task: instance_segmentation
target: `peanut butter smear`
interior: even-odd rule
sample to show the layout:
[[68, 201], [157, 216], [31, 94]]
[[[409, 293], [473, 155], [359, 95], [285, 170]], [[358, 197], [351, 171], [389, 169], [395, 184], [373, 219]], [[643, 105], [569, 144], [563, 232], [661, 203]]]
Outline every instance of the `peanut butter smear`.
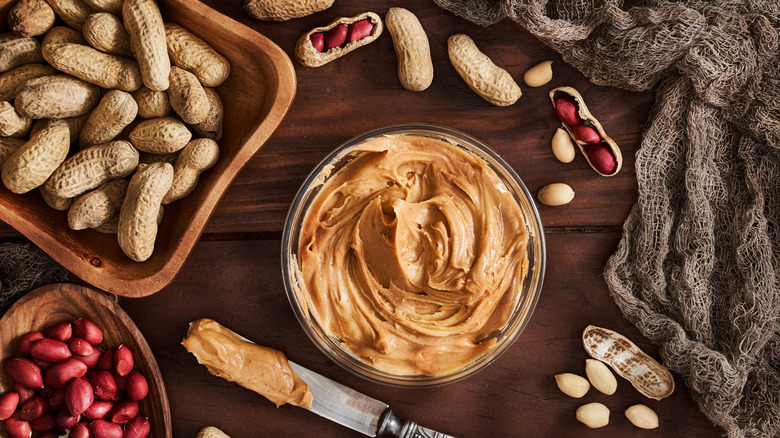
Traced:
[[495, 335], [504, 327], [522, 296], [522, 285], [527, 267], [528, 235], [519, 203], [484, 160], [442, 141], [419, 136], [387, 136], [369, 140], [355, 147], [355, 157], [325, 181], [304, 218], [298, 254], [300, 280], [305, 286], [305, 292], [297, 291], [325, 330], [342, 342], [344, 347], [379, 370], [400, 375], [437, 375], [454, 371], [496, 347]]
[[278, 406], [286, 403], [311, 409], [312, 394], [307, 384], [292, 370], [285, 355], [279, 351], [252, 343], [211, 319], [200, 319], [189, 324], [188, 336], [181, 344], [196, 357], [199, 363], [205, 365], [210, 373], [263, 395]]

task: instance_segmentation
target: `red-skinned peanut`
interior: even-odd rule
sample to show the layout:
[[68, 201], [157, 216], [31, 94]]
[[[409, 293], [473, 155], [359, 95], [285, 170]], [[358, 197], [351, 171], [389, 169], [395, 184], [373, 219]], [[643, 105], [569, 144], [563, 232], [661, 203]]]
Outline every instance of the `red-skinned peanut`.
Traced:
[[374, 25], [370, 19], [367, 18], [350, 24], [348, 28], [347, 41], [348, 42], [356, 41], [371, 35]]
[[58, 411], [55, 418], [57, 424], [59, 428], [66, 429], [70, 429], [76, 425], [80, 421], [81, 415], [72, 415], [69, 410], [67, 406], [62, 406]]
[[92, 321], [85, 319], [79, 319], [72, 322], [74, 336], [85, 340], [91, 344], [96, 345], [101, 343], [103, 339], [103, 334], [101, 329]]
[[67, 438], [92, 438], [92, 433], [87, 422], [82, 421], [76, 424], [70, 431]]
[[324, 36], [324, 50], [326, 51], [332, 48], [342, 46], [346, 41], [348, 28], [346, 24], [339, 24], [334, 27], [326, 32]]
[[65, 401], [66, 389], [59, 389], [54, 391], [49, 398], [50, 408], [56, 410], [60, 408], [65, 405]]
[[114, 369], [113, 361], [115, 349], [112, 348], [105, 351], [98, 363], [98, 368], [101, 370], [106, 370], [110, 371]]
[[32, 342], [30, 354], [32, 358], [49, 362], [58, 362], [69, 358], [72, 354], [66, 343], [61, 341], [49, 338], [43, 338], [33, 343]]
[[24, 421], [31, 421], [39, 418], [49, 410], [49, 403], [47, 398], [43, 396], [37, 395], [28, 400], [21, 406], [19, 418]]
[[82, 414], [94, 401], [94, 393], [91, 385], [86, 379], [78, 378], [70, 381], [66, 389], [66, 405], [70, 413], [74, 416]]
[[578, 113], [577, 104], [572, 100], [562, 97], [555, 98], [555, 111], [557, 116], [560, 121], [568, 125], [573, 126], [579, 125], [584, 122]]
[[46, 412], [40, 417], [34, 420], [30, 421], [31, 428], [35, 431], [41, 432], [45, 432], [53, 430], [57, 428], [56, 419], [54, 412]]
[[19, 394], [13, 391], [10, 391], [0, 396], [0, 421], [10, 418], [18, 406], [19, 404]]
[[139, 411], [139, 407], [137, 402], [130, 400], [123, 400], [116, 404], [110, 414], [110, 419], [113, 423], [120, 424], [125, 424], [137, 416]]
[[7, 374], [18, 383], [29, 389], [40, 389], [44, 386], [42, 373], [40, 367], [28, 359], [19, 357], [13, 357], [5, 360], [4, 364], [4, 368]]
[[75, 355], [74, 358], [80, 361], [85, 363], [89, 369], [94, 369], [98, 366], [99, 362], [102, 357], [104, 353], [103, 349], [99, 347], [93, 347], [93, 353], [88, 356], [81, 356]]
[[91, 420], [104, 419], [108, 418], [115, 404], [111, 401], [97, 400], [84, 412], [84, 417]]
[[590, 127], [578, 125], [572, 127], [573, 132], [576, 139], [589, 144], [598, 143], [602, 141], [601, 137], [595, 129]]
[[36, 395], [35, 390], [28, 388], [17, 381], [14, 384], [14, 390], [19, 396], [19, 405], [23, 404], [23, 403], [31, 398]]
[[610, 147], [605, 143], [595, 143], [597, 144], [592, 144], [587, 147], [587, 154], [590, 161], [594, 168], [603, 174], [608, 175], [612, 174], [615, 170], [617, 166], [617, 161]]
[[26, 354], [30, 353], [31, 344], [36, 341], [44, 337], [43, 333], [35, 331], [37, 332], [31, 332], [24, 335], [20, 338], [19, 345], [19, 349], [22, 353]]
[[72, 336], [73, 332], [71, 324], [68, 322], [64, 322], [54, 325], [48, 332], [46, 337], [53, 339], [63, 342], [67, 342]]
[[129, 348], [125, 345], [121, 345], [115, 349], [113, 356], [113, 369], [116, 374], [120, 376], [127, 376], [134, 367], [134, 359], [133, 354]]
[[97, 420], [90, 424], [90, 428], [93, 434], [94, 438], [123, 438], [123, 431], [120, 425], [104, 420]]
[[128, 374], [125, 386], [127, 395], [130, 400], [139, 401], [146, 397], [148, 393], [148, 383], [145, 377], [139, 372], [134, 370]]
[[72, 337], [72, 338], [68, 340], [68, 346], [73, 354], [77, 356], [91, 356], [94, 352], [94, 346], [85, 340], [76, 337]]
[[150, 429], [150, 425], [149, 421], [147, 417], [137, 417], [126, 424], [123, 438], [145, 438], [149, 435]]
[[21, 420], [19, 417], [19, 412], [15, 412], [11, 417], [5, 420], [4, 425], [7, 433], [9, 434], [10, 438], [30, 438], [32, 435], [32, 430], [29, 422]]
[[87, 372], [88, 368], [86, 364], [74, 358], [70, 358], [53, 365], [46, 373], [44, 379], [45, 384], [50, 386], [55, 389], [60, 389], [65, 388], [72, 379], [83, 377]]
[[312, 45], [316, 51], [321, 52], [325, 51], [324, 50], [324, 32], [319, 32], [312, 34], [310, 38]]
[[111, 372], [102, 370], [98, 370], [90, 379], [90, 383], [94, 390], [95, 397], [101, 400], [112, 400], [116, 394], [117, 390], [117, 384], [115, 379]]

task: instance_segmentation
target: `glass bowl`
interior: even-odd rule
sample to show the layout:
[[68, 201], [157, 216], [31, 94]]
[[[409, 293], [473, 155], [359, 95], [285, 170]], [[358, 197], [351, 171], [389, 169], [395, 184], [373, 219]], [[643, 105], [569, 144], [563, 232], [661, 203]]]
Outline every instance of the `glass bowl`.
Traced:
[[[283, 278], [287, 296], [297, 318], [307, 335], [326, 356], [350, 372], [374, 382], [401, 387], [430, 387], [451, 383], [471, 375], [491, 364], [511, 346], [528, 323], [540, 295], [544, 276], [546, 251], [542, 224], [532, 196], [516, 173], [496, 152], [480, 141], [462, 132], [445, 127], [426, 124], [405, 124], [384, 127], [367, 132], [347, 141], [332, 152], [314, 168], [297, 193], [288, 213], [283, 233], [281, 252]], [[406, 136], [421, 137], [440, 141], [491, 169], [501, 182], [495, 186], [499, 192], [508, 192], [518, 205], [528, 237], [526, 252], [526, 272], [520, 283], [514, 277], [512, 291], [519, 296], [515, 305], [504, 313], [505, 324], [489, 333], [490, 346], [473, 358], [441, 373], [397, 372], [373, 365], [349, 349], [342, 338], [325, 328], [308, 294], [299, 263], [299, 248], [306, 215], [326, 182], [361, 154], [354, 151], [355, 147], [373, 139]]]

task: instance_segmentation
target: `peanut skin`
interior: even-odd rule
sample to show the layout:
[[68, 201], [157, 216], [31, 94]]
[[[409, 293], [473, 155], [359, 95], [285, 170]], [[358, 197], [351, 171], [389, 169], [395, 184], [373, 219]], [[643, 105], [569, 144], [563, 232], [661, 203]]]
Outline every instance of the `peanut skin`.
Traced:
[[176, 200], [183, 198], [192, 192], [195, 188], [197, 184], [199, 176], [203, 171], [209, 169], [217, 162], [219, 155], [219, 146], [214, 140], [202, 138], [191, 141], [182, 149], [174, 166], [174, 176], [172, 186], [161, 202], [166, 205]]
[[36, 133], [22, 146], [3, 162], [1, 175], [4, 184], [11, 191], [18, 194], [25, 193], [43, 184], [65, 159], [69, 150], [69, 130], [66, 122], [59, 119], [49, 120], [46, 126]]
[[244, 9], [248, 13], [253, 17], [261, 20], [272, 21], [285, 21], [290, 19], [303, 17], [329, 8], [334, 2], [334, 0], [290, 0], [286, 1], [274, 0], [245, 0]]
[[74, 202], [73, 198], [60, 197], [50, 192], [46, 189], [46, 185], [45, 184], [39, 187], [39, 191], [43, 200], [47, 205], [53, 209], [60, 211], [65, 211], [69, 209]]
[[403, 87], [411, 91], [421, 91], [427, 89], [432, 82], [434, 73], [429, 44], [427, 36], [421, 24], [415, 15], [407, 9], [396, 7], [389, 9], [385, 17], [385, 24], [392, 37], [398, 61], [398, 75]]
[[451, 63], [470, 88], [487, 101], [496, 106], [507, 106], [516, 102], [522, 95], [520, 88], [507, 71], [495, 65], [490, 58], [479, 50], [471, 38], [463, 34], [455, 34], [448, 39], [448, 50]]
[[144, 85], [152, 90], [165, 91], [169, 86], [170, 61], [167, 49], [164, 25], [158, 6], [154, 0], [125, 0], [122, 6], [124, 24], [130, 38], [131, 49], [139, 65]]
[[131, 179], [120, 211], [117, 236], [119, 244], [124, 253], [134, 261], [142, 262], [148, 259], [153, 251], [158, 229], [157, 219], [161, 206], [162, 199], [170, 188], [173, 181], [173, 166], [167, 163], [152, 163], [135, 173]]
[[193, 73], [204, 87], [217, 87], [225, 81], [230, 72], [230, 65], [226, 59], [205, 42], [179, 25], [166, 22], [165, 26], [167, 49], [172, 63], [177, 66]]

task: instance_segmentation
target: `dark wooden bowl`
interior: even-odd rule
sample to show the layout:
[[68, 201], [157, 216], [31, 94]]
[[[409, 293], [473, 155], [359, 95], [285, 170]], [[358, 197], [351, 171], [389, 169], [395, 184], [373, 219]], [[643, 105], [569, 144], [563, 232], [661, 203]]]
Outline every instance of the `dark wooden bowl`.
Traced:
[[[18, 300], [0, 320], [0, 362], [10, 357], [19, 356], [18, 343], [21, 336], [32, 331], [40, 331], [44, 333], [56, 323], [83, 318], [91, 320], [101, 327], [105, 340], [99, 345], [105, 349], [117, 347], [121, 344], [128, 346], [134, 355], [136, 369], [146, 377], [149, 385], [149, 395], [139, 402], [140, 411], [139, 415], [148, 417], [151, 425], [150, 437], [172, 437], [171, 415], [167, 394], [158, 365], [144, 337], [127, 314], [113, 301], [103, 294], [82, 286], [71, 284], [53, 284], [40, 287]], [[0, 368], [0, 394], [13, 389], [12, 379]], [[4, 436], [4, 428], [0, 436]]]
[[[214, 167], [203, 173], [195, 191], [187, 197], [166, 206], [152, 257], [143, 263], [134, 262], [121, 251], [114, 235], [105, 235], [92, 230], [73, 231], [67, 225], [67, 212], [55, 211], [46, 205], [36, 189], [24, 195], [13, 194], [0, 183], [0, 219], [11, 225], [78, 277], [100, 289], [122, 296], [141, 297], [155, 293], [171, 282], [200, 236], [217, 203], [242, 167], [268, 139], [284, 117], [295, 96], [296, 82], [294, 68], [288, 56], [274, 43], [255, 31], [219, 13], [197, 1], [187, 0], [158, 0], [164, 19], [181, 25], [210, 44], [229, 60], [232, 72], [225, 83], [218, 87], [225, 109], [223, 138], [220, 142], [220, 159]], [[0, 0], [0, 14], [4, 23], [8, 10], [15, 0]]]

